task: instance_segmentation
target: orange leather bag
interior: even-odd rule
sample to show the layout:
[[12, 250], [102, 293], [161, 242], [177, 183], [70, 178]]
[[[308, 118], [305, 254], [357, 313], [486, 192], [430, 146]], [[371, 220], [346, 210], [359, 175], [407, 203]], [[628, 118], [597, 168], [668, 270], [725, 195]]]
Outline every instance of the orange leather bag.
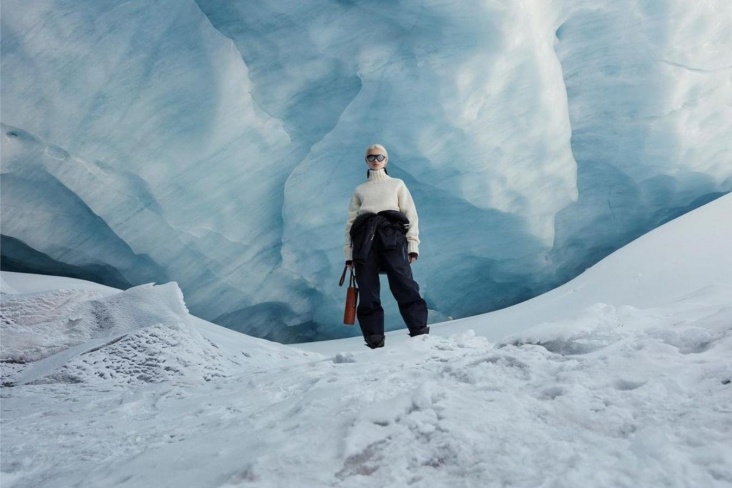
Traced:
[[[353, 325], [355, 324], [358, 295], [358, 289], [356, 285], [355, 276], [351, 267], [350, 272], [349, 285], [347, 289], [346, 299], [344, 313], [343, 323], [347, 325]], [[339, 282], [339, 286], [342, 286], [345, 280], [346, 273], [349, 268], [346, 264]]]

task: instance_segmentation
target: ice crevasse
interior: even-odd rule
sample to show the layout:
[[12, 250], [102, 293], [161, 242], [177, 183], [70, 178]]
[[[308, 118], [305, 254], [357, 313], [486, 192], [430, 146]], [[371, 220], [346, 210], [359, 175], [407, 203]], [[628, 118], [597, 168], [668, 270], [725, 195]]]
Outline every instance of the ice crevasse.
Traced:
[[[330, 338], [356, 333], [339, 325], [343, 291], [335, 285], [344, 261], [341, 252], [346, 206], [353, 188], [364, 180], [363, 149], [376, 141], [390, 149], [389, 174], [407, 182], [419, 209], [422, 246], [415, 274], [436, 320], [485, 312], [527, 299], [562, 283], [637, 236], [732, 189], [732, 5], [725, 1], [499, 1], [495, 2], [225, 1], [7, 1], [2, 3], [2, 189], [2, 269], [71, 275], [119, 287], [174, 280], [180, 285], [191, 313], [246, 333], [285, 342]], [[396, 308], [385, 295], [388, 328], [401, 327]]]

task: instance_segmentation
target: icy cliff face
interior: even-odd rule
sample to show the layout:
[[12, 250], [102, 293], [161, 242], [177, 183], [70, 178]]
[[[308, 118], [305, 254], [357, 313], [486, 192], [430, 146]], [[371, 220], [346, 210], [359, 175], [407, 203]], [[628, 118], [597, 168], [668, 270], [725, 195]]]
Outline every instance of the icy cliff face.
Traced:
[[[341, 251], [345, 209], [352, 190], [366, 176], [361, 154], [368, 143], [381, 142], [390, 150], [389, 174], [405, 180], [417, 202], [423, 245], [415, 273], [435, 317], [473, 315], [525, 299], [558, 284], [641, 233], [732, 188], [732, 5], [722, 0], [700, 4], [680, 1], [508, 2], [485, 4], [423, 2], [418, 6], [375, 2], [173, 1], [24, 2], [8, 0], [2, 5], [2, 251], [4, 268], [76, 275], [119, 286], [174, 279], [181, 285], [191, 312], [244, 332], [283, 341], [308, 340], [352, 333], [338, 325], [343, 291], [334, 285], [342, 265]], [[400, 327], [394, 307], [389, 307], [390, 328]]]

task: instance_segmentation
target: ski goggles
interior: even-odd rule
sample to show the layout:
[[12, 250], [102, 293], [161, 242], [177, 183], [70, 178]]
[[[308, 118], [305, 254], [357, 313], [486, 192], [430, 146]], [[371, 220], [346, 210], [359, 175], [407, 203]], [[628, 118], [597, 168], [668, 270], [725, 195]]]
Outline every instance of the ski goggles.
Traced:
[[367, 155], [365, 159], [366, 159], [367, 162], [371, 162], [375, 161], [382, 162], [387, 158], [384, 155], [380, 154], [376, 155]]

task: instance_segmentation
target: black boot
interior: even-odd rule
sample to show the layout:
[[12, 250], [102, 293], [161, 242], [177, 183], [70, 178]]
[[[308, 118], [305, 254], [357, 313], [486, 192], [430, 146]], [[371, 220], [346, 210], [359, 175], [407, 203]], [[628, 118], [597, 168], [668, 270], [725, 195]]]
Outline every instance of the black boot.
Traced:
[[412, 337], [418, 336], [420, 335], [429, 334], [430, 328], [426, 326], [419, 329], [413, 330], [411, 330], [409, 334], [411, 338]]
[[378, 335], [370, 335], [365, 338], [366, 344], [369, 348], [374, 349], [384, 347], [385, 341], [385, 336], [376, 334]]

